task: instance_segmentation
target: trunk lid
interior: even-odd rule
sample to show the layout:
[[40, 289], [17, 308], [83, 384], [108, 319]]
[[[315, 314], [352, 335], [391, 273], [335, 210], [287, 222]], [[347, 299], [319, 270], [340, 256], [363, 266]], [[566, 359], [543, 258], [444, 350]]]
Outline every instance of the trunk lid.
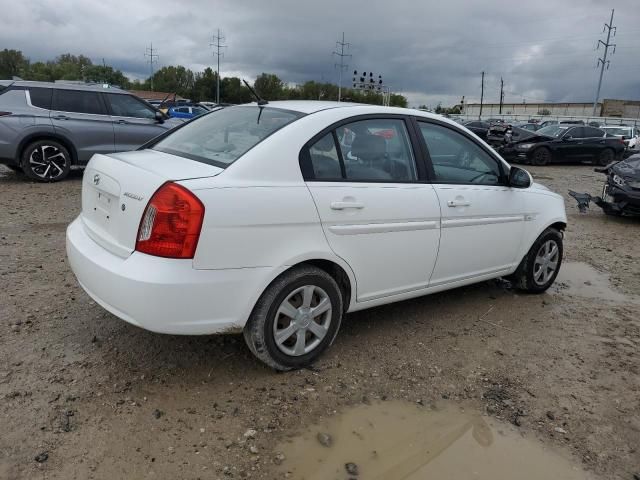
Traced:
[[85, 229], [91, 238], [106, 249], [124, 259], [134, 251], [141, 217], [150, 199], [159, 187], [166, 182], [214, 176], [223, 171], [221, 168], [154, 150], [145, 150], [105, 155], [95, 154], [85, 169], [82, 185], [82, 211], [81, 218]]

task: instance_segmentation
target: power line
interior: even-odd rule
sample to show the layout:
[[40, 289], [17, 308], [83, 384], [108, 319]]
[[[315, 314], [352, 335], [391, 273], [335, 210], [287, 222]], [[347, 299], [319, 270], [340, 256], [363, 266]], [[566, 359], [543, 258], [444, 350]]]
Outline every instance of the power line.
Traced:
[[152, 42], [148, 48], [147, 46], [144, 56], [149, 58], [150, 59], [146, 62], [150, 64], [150, 86], [152, 92], [153, 90], [153, 79], [154, 73], [153, 64], [158, 62], [157, 61], [158, 55], [154, 54], [154, 50]]
[[209, 46], [214, 48], [213, 55], [217, 57], [216, 84], [216, 103], [219, 104], [220, 102], [220, 57], [224, 56], [224, 52], [220, 52], [220, 48], [227, 48], [227, 45], [224, 45], [225, 37], [220, 34], [220, 29], [217, 29], [217, 35], [212, 35], [212, 41]]
[[601, 43], [604, 47], [604, 54], [602, 58], [599, 57], [597, 65], [601, 66], [598, 85], [595, 99], [593, 105], [593, 110], [592, 115], [595, 116], [602, 83], [605, 66], [608, 68], [610, 63], [607, 59], [608, 48], [613, 45], [613, 50], [612, 54], [615, 53], [615, 44], [610, 43], [612, 29], [615, 37], [616, 31], [616, 27], [613, 26], [614, 9], [612, 9], [611, 16], [609, 24], [604, 24], [603, 32], [607, 29], [607, 38], [606, 43], [601, 40], [598, 40], [597, 49], [599, 48]]
[[[334, 64], [334, 68], [339, 67], [339, 72], [338, 95], [338, 102], [342, 101], [341, 100], [342, 76], [342, 72], [349, 66], [344, 61], [345, 57], [350, 57], [351, 59], [352, 55], [344, 53], [345, 47], [349, 48], [350, 44], [345, 42], [345, 36], [343, 31], [342, 34], [342, 41], [336, 41], [336, 50], [331, 54], [338, 56], [340, 59], [340, 63]], [[339, 46], [340, 52], [336, 51]]]

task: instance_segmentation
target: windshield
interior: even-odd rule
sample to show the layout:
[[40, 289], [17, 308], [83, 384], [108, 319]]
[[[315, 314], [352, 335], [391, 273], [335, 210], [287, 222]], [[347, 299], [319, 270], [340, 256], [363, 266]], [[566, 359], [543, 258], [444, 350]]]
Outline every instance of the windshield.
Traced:
[[154, 145], [152, 149], [187, 158], [223, 168], [228, 166], [253, 147], [276, 131], [304, 115], [298, 112], [267, 107], [249, 106], [238, 106], [219, 110], [199, 118], [170, 134]]
[[606, 133], [616, 136], [621, 136], [630, 137], [631, 135], [631, 128], [627, 127], [602, 127], [600, 128], [606, 131]]
[[557, 138], [563, 135], [563, 133], [571, 126], [557, 125], [550, 125], [540, 129], [536, 132], [537, 134]]

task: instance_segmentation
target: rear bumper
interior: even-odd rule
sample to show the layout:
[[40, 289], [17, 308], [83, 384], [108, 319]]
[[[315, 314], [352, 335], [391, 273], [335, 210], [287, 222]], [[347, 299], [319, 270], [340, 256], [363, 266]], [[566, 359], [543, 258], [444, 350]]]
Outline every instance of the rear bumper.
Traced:
[[125, 259], [114, 255], [99, 245], [88, 236], [79, 218], [69, 225], [66, 236], [67, 255], [72, 269], [83, 289], [102, 307], [122, 319], [141, 328], [160, 333], [193, 335], [197, 334], [230, 333], [239, 331], [244, 327], [253, 305], [267, 282], [272, 269], [264, 268], [252, 268], [217, 270], [194, 270], [192, 260], [165, 259], [135, 252]]

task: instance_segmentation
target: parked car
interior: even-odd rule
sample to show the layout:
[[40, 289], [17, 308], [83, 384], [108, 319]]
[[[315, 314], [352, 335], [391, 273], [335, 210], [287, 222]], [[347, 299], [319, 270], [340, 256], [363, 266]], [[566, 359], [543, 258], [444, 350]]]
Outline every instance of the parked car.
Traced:
[[640, 140], [639, 138], [640, 134], [635, 126], [618, 125], [618, 126], [605, 125], [606, 126], [599, 127], [608, 134], [622, 139], [626, 145], [627, 153], [632, 155], [632, 154], [640, 152]]
[[182, 122], [178, 120], [170, 120], [146, 102], [120, 89], [57, 83], [17, 81], [0, 81], [0, 162], [17, 171], [22, 170], [31, 179], [43, 182], [59, 181], [67, 176], [72, 166], [84, 166], [93, 155], [132, 150]]
[[173, 106], [169, 108], [167, 114], [172, 118], [192, 118], [206, 113], [210, 110], [202, 105], [196, 104], [186, 104], [188, 105]]
[[504, 158], [514, 161], [522, 161], [531, 163], [535, 165], [544, 165], [553, 161], [578, 161], [591, 160], [596, 162], [600, 165], [607, 165], [616, 158], [621, 158], [625, 148], [624, 142], [620, 139], [606, 134], [603, 130], [588, 126], [562, 125], [551, 125], [540, 129], [531, 136], [505, 145], [498, 150]]
[[531, 122], [528, 122], [524, 123], [518, 123], [513, 125], [513, 128], [514, 127], [534, 132], [540, 129], [542, 127], [536, 123]]
[[70, 264], [81, 285], [97, 303], [124, 320], [148, 330], [174, 334], [207, 334], [243, 331], [248, 347], [258, 358], [277, 370], [308, 366], [333, 342], [345, 313], [508, 275], [516, 287], [528, 292], [543, 292], [554, 282], [562, 261], [562, 233], [567, 221], [562, 197], [535, 183], [525, 170], [509, 166], [498, 154], [455, 122], [419, 110], [330, 102], [292, 101], [229, 107], [201, 116], [151, 142], [139, 151], [92, 157], [82, 183], [82, 214], [67, 228], [67, 251]]
[[480, 121], [467, 121], [463, 123], [464, 126], [478, 136], [484, 140], [486, 140], [487, 136], [487, 132], [489, 128], [490, 124], [488, 122]]
[[605, 167], [596, 168], [595, 171], [605, 174], [607, 178], [602, 190], [601, 196], [592, 196], [587, 193], [579, 193], [569, 190], [569, 194], [577, 200], [580, 211], [585, 212], [591, 200], [602, 208], [605, 214], [619, 216], [625, 215], [634, 216], [640, 216], [640, 154], [635, 154], [623, 161], [613, 163]]

